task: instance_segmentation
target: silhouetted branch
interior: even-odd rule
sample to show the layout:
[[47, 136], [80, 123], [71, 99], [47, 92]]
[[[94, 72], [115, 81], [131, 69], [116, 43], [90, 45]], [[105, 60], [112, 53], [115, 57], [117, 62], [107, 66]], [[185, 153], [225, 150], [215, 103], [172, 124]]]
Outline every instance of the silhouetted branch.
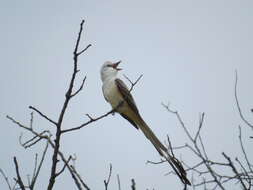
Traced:
[[112, 164], [110, 164], [109, 174], [107, 180], [104, 180], [105, 190], [108, 190], [108, 187], [110, 180], [112, 172]]
[[71, 97], [74, 97], [75, 96], [82, 90], [87, 77], [85, 76], [79, 88], [76, 92], [71, 95]]
[[252, 170], [253, 166], [250, 162], [249, 160], [242, 141], [242, 135], [241, 128], [239, 125], [239, 136], [238, 136], [242, 152], [247, 164], [249, 170], [253, 175], [253, 168]]
[[117, 174], [117, 180], [118, 186], [118, 190], [121, 190], [121, 186], [119, 174]]
[[16, 180], [19, 185], [19, 186], [21, 190], [25, 190], [25, 187], [22, 180], [19, 172], [19, 168], [18, 163], [16, 157], [14, 157], [13, 161], [14, 159], [14, 162], [16, 171], [17, 179], [18, 180]]
[[93, 45], [90, 44], [85, 47], [87, 48], [85, 48], [79, 52], [78, 51], [77, 56], [79, 56], [83, 53], [90, 47]]
[[93, 122], [97, 121], [111, 114], [116, 110], [114, 109], [112, 109], [112, 110], [96, 118], [93, 118], [88, 114], [85, 115], [89, 118], [89, 121], [86, 122], [77, 127], [72, 128], [68, 129], [62, 130], [62, 133], [65, 133], [71, 131], [78, 130], [88, 125]]
[[241, 110], [241, 109], [238, 98], [237, 91], [237, 85], [238, 81], [237, 70], [235, 73], [235, 84], [234, 93], [237, 107], [239, 114], [241, 118], [249, 127], [253, 129], [253, 125], [245, 119], [245, 118]]
[[141, 74], [137, 79], [135, 82], [132, 82], [126, 75], [122, 75], [130, 82], [131, 86], [129, 90], [130, 92], [134, 89], [133, 88], [139, 81], [143, 76], [143, 74]]
[[[244, 158], [247, 164], [247, 169], [243, 164], [238, 158], [234, 158], [239, 165], [232, 162], [231, 158], [224, 153], [222, 154], [228, 162], [226, 163], [213, 161], [209, 159], [201, 133], [204, 121], [204, 113], [202, 113], [200, 117], [199, 124], [197, 132], [192, 136], [189, 131], [186, 127], [180, 115], [177, 111], [172, 111], [169, 107], [169, 105], [163, 105], [171, 114], [175, 114], [182, 128], [189, 139], [191, 144], [186, 143], [186, 144], [182, 146], [177, 150], [188, 149], [198, 158], [198, 162], [192, 166], [183, 161], [181, 161], [186, 167], [186, 171], [191, 171], [202, 177], [201, 181], [194, 179], [193, 174], [191, 181], [193, 185], [193, 188], [200, 187], [206, 189], [212, 186], [211, 190], [212, 189], [225, 189], [224, 184], [233, 180], [240, 183], [242, 187], [246, 190], [251, 189], [252, 185], [253, 177], [252, 166], [248, 158], [242, 142], [241, 128], [239, 126], [239, 139]], [[225, 171], [220, 167], [228, 168], [232, 170], [233, 174], [228, 174], [222, 173]], [[159, 162], [149, 162], [155, 164], [163, 163], [163, 161]], [[169, 139], [167, 139], [170, 146], [171, 148], [171, 143]]]
[[47, 141], [46, 145], [42, 154], [42, 156], [40, 162], [37, 169], [37, 155], [36, 157], [34, 171], [32, 180], [30, 185], [30, 189], [34, 189], [35, 184], [37, 180], [39, 174], [43, 163], [44, 163], [45, 156], [48, 149], [48, 146], [49, 142]]
[[[84, 182], [79, 173], [78, 173], [73, 165], [72, 165], [69, 167], [73, 170], [72, 171], [71, 173], [75, 174], [77, 178], [81, 183], [86, 190], [90, 190], [90, 189], [85, 182]], [[68, 165], [67, 166], [68, 168]]]
[[[29, 106], [29, 109], [31, 109], [38, 113], [38, 114], [50, 122], [56, 126], [57, 126], [57, 122], [54, 121], [40, 111], [34, 107], [33, 106]], [[34, 117], [31, 117], [31, 121], [32, 123], [32, 118]], [[32, 124], [31, 127], [32, 129]]]
[[[80, 25], [80, 28], [77, 39], [75, 47], [73, 54], [73, 62], [74, 60], [73, 67], [73, 71], [69, 86], [65, 96], [65, 100], [60, 113], [57, 124], [57, 128], [55, 136], [55, 141], [54, 139], [55, 144], [54, 153], [53, 152], [52, 162], [51, 173], [48, 186], [48, 190], [51, 190], [53, 187], [55, 182], [56, 174], [56, 169], [58, 161], [58, 159], [57, 158], [60, 146], [60, 142], [62, 131], [62, 122], [67, 108], [72, 97], [74, 97], [77, 93], [81, 91], [83, 84], [81, 85], [81, 86], [77, 92], [73, 95], [72, 93], [76, 76], [79, 70], [77, 69], [78, 65], [78, 57], [81, 53], [78, 53], [78, 49], [82, 33], [83, 29], [84, 20], [83, 19]], [[89, 46], [82, 51], [82, 53], [88, 49]], [[83, 83], [84, 83], [85, 80], [83, 80]]]
[[57, 173], [56, 172], [56, 177], [62, 174], [64, 171], [66, 167], [69, 163], [72, 158], [70, 155], [66, 163], [64, 163], [64, 165], [61, 170]]
[[[222, 155], [227, 159], [229, 165], [232, 169], [235, 174], [237, 175], [235, 176], [240, 176], [239, 173], [231, 160], [229, 156], [227, 156], [223, 151]], [[242, 177], [238, 177], [238, 179], [245, 190], [246, 188], [247, 190], [246, 186], [241, 178]]]
[[0, 167], [0, 173], [1, 173], [3, 177], [6, 182], [6, 183], [8, 186], [9, 190], [13, 190], [12, 189], [7, 176], [6, 176], [4, 172]]
[[134, 179], [131, 179], [131, 188], [132, 190], [136, 190], [136, 184]]

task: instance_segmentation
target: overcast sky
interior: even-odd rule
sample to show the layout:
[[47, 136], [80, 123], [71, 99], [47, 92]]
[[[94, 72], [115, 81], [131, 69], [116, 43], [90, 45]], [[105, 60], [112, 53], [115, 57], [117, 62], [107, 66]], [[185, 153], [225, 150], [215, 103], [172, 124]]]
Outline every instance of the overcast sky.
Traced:
[[[0, 52], [1, 57], [0, 82], [1, 91], [0, 100], [0, 122], [1, 126], [0, 141], [0, 166], [12, 180], [15, 175], [12, 157], [17, 156], [23, 177], [32, 172], [35, 153], [41, 154], [43, 143], [27, 150], [20, 147], [18, 140], [22, 131], [24, 140], [31, 137], [29, 133], [19, 129], [4, 117], [8, 114], [28, 125], [30, 113], [28, 105], [33, 105], [55, 120], [58, 116], [71, 75], [73, 63], [72, 54], [81, 19], [86, 20], [81, 46], [82, 48], [91, 42], [92, 46], [79, 60], [80, 71], [75, 86], [82, 82], [82, 77], [87, 76], [85, 87], [81, 94], [72, 101], [64, 121], [64, 128], [74, 127], [88, 119], [84, 115], [88, 113], [93, 116], [99, 116], [111, 109], [104, 99], [101, 90], [100, 67], [107, 60], [115, 61], [122, 60], [123, 73], [133, 80], [143, 73], [143, 78], [134, 89], [133, 95], [143, 117], [160, 139], [164, 142], [168, 133], [174, 145], [181, 145], [187, 142], [187, 138], [174, 115], [170, 114], [161, 106], [161, 102], [169, 102], [172, 109], [178, 110], [190, 131], [195, 132], [198, 125], [199, 113], [206, 112], [206, 117], [202, 135], [210, 158], [224, 161], [220, 152], [224, 151], [232, 157], [241, 155], [238, 140], [238, 125], [242, 125], [245, 138], [252, 133], [240, 120], [235, 104], [234, 94], [235, 70], [238, 70], [238, 86], [240, 102], [246, 118], [253, 121], [250, 110], [253, 106], [252, 98], [253, 42], [253, 1], [220, 0], [206, 1], [201, 0], [157, 1], [132, 0], [124, 1], [109, 0], [105, 1], [92, 0], [54, 1], [13, 0], [0, 2]], [[156, 151], [142, 133], [134, 128], [117, 114], [96, 122], [87, 127], [63, 137], [61, 149], [66, 155], [77, 154], [76, 166], [87, 183], [93, 189], [103, 189], [103, 181], [107, 176], [110, 162], [114, 167], [110, 186], [112, 190], [117, 188], [116, 174], [120, 175], [122, 189], [130, 189], [130, 179], [135, 178], [138, 189], [152, 188], [159, 189], [181, 189], [180, 181], [173, 175], [164, 176], [171, 168], [167, 165], [145, 165], [147, 160], [158, 161], [160, 158]], [[40, 175], [38, 189], [46, 189], [50, 167], [51, 149]], [[67, 171], [56, 183], [55, 189], [74, 189], [74, 184]], [[54, 129], [48, 123], [35, 114], [34, 127], [39, 130]], [[189, 164], [197, 163], [187, 151], [176, 154]], [[246, 140], [246, 147], [252, 159], [252, 141], [249, 145]], [[2, 177], [0, 177], [0, 189], [6, 189], [7, 187]]]

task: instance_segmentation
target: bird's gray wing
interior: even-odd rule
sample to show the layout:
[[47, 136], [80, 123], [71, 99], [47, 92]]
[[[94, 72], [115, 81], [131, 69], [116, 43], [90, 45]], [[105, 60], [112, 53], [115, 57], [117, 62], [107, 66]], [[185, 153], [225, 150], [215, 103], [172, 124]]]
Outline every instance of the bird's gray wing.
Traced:
[[139, 112], [134, 100], [130, 92], [127, 87], [122, 80], [118, 79], [116, 79], [115, 82], [118, 89], [123, 98], [126, 102], [131, 108], [135, 113], [139, 115]]
[[[115, 83], [118, 89], [124, 100], [133, 111], [139, 116], [140, 116], [138, 109], [132, 96], [130, 92], [127, 87], [122, 80], [118, 79], [117, 80], [116, 78]], [[123, 117], [127, 120], [137, 129], [138, 129], [138, 128], [137, 124], [126, 115], [127, 114], [120, 113], [122, 117]]]

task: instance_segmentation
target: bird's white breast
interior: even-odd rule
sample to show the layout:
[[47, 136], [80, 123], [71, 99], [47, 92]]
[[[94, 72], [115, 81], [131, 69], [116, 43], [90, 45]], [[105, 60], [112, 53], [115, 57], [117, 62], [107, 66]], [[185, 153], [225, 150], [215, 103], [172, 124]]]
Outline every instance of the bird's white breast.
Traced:
[[118, 88], [115, 83], [115, 80], [108, 80], [110, 81], [105, 81], [103, 84], [102, 88], [105, 99], [111, 104], [112, 108], [116, 108], [123, 99], [121, 95], [118, 90]]

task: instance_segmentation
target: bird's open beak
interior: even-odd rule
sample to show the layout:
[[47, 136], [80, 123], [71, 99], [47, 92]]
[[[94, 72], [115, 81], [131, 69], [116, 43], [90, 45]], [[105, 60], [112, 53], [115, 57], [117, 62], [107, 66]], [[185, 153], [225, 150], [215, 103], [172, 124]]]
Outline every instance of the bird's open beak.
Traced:
[[112, 67], [117, 70], [119, 71], [123, 69], [119, 68], [118, 69], [118, 65], [122, 62], [120, 61], [117, 62], [112, 64]]

